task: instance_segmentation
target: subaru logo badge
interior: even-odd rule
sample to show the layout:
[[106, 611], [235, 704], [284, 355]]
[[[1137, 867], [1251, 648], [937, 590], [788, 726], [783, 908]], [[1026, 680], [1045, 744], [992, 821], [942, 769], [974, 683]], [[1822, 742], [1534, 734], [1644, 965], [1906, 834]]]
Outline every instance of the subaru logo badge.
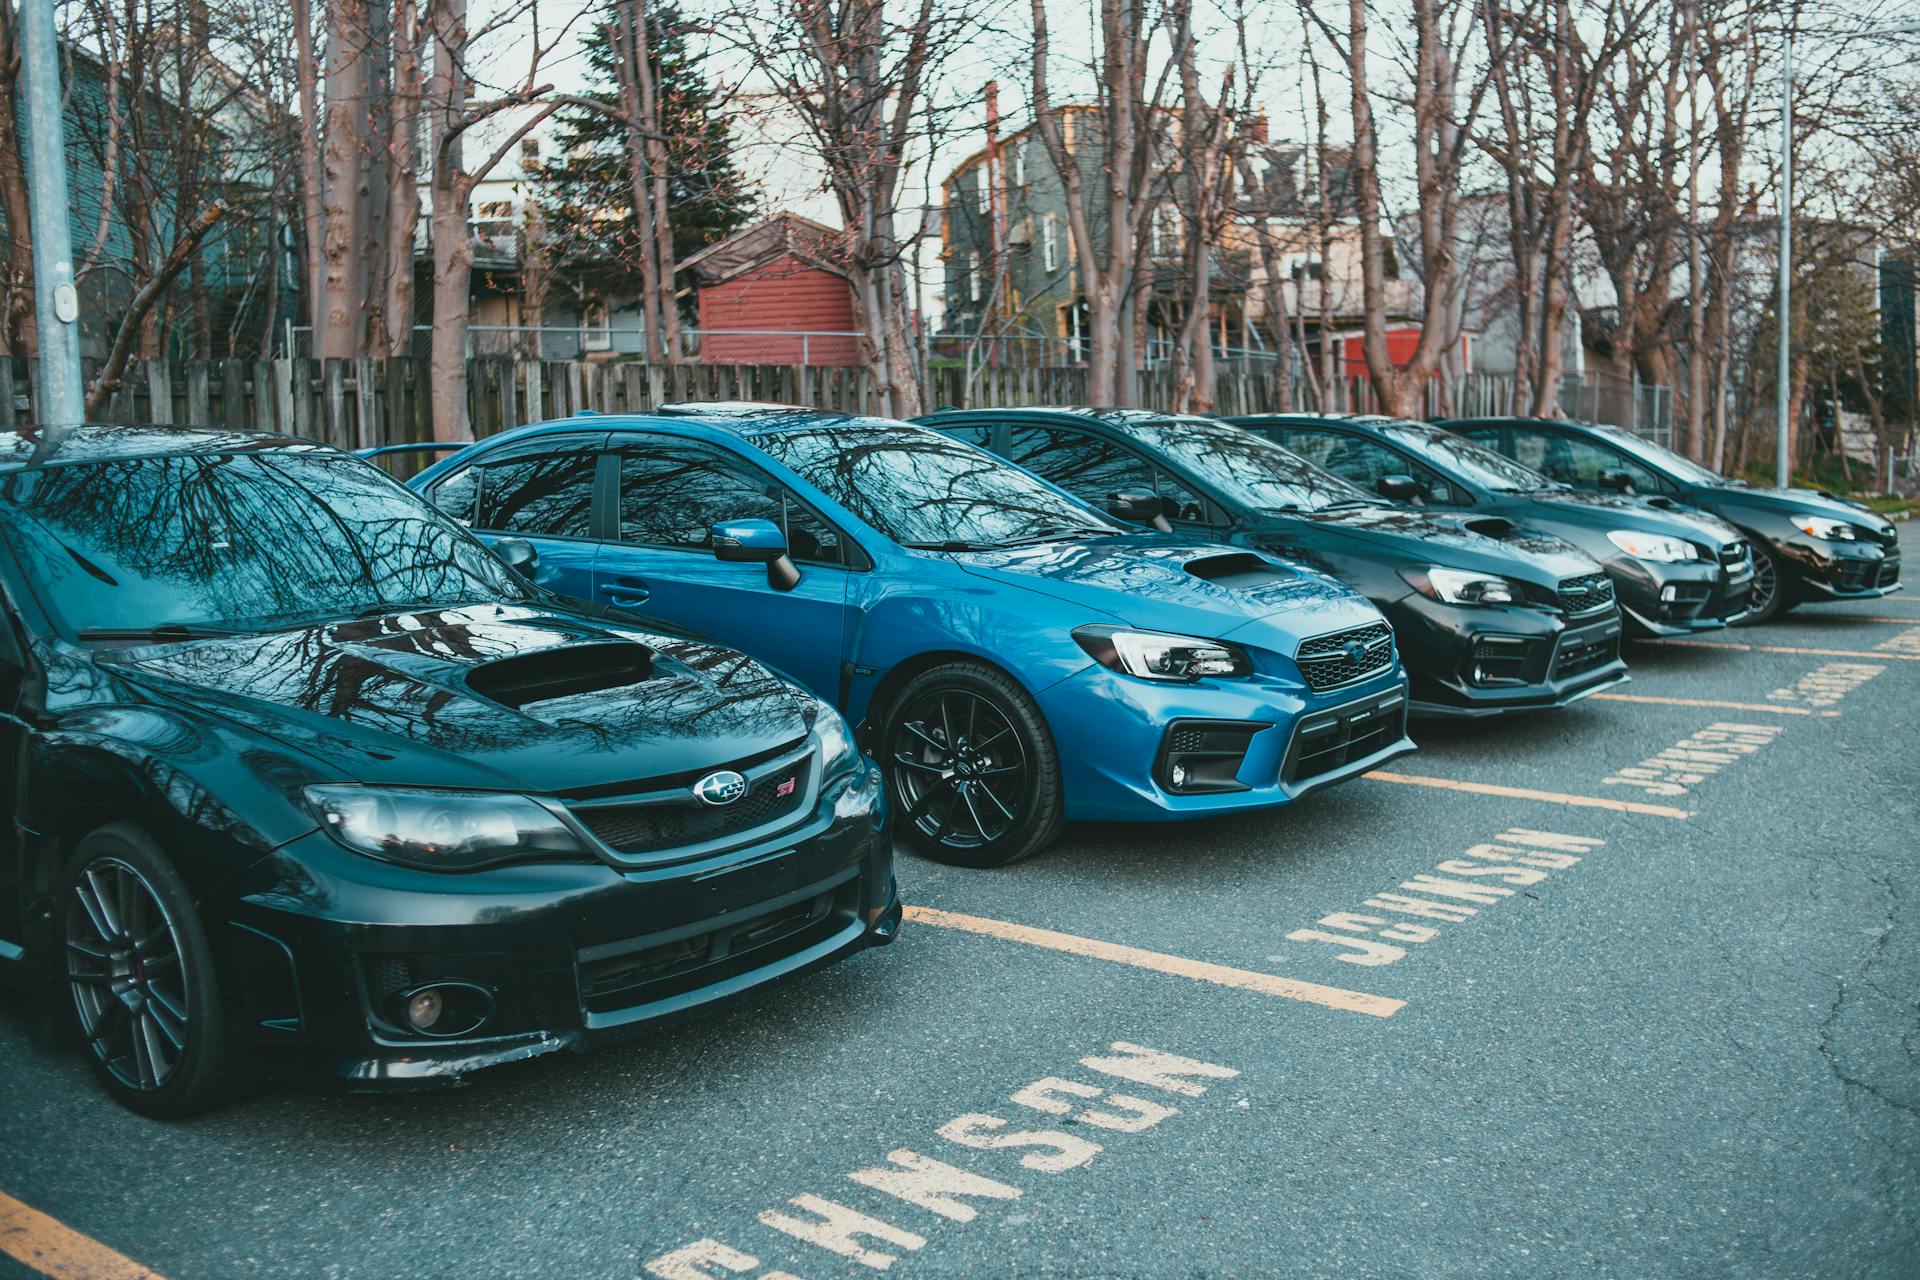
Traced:
[[699, 779], [692, 788], [694, 795], [705, 804], [712, 806], [724, 806], [735, 802], [744, 796], [747, 790], [747, 781], [740, 773], [730, 770], [721, 770], [709, 774]]
[[1343, 647], [1343, 652], [1349, 661], [1356, 662], [1363, 661], [1367, 654], [1367, 646], [1359, 640], [1349, 640]]

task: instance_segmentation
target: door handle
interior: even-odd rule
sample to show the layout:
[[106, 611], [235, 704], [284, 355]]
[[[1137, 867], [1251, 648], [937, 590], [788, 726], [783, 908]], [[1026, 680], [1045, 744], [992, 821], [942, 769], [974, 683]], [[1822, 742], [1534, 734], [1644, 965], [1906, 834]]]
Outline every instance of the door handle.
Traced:
[[643, 580], [628, 576], [616, 576], [601, 588], [601, 593], [608, 602], [618, 606], [635, 606], [645, 603], [650, 597], [650, 589]]

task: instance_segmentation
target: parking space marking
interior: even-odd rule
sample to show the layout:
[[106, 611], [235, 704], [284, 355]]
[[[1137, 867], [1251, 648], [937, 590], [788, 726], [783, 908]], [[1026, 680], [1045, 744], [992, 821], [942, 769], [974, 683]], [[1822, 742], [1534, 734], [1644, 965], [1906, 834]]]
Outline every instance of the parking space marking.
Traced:
[[[1006, 1100], [1017, 1107], [1097, 1130], [1100, 1141], [1060, 1127], [1024, 1127], [1040, 1123], [1031, 1116], [966, 1111], [934, 1129], [934, 1138], [988, 1156], [969, 1159], [993, 1165], [996, 1175], [1045, 1184], [1020, 1170], [1053, 1177], [1086, 1167], [1108, 1150], [1109, 1135], [1137, 1135], [1181, 1114], [1180, 1107], [1118, 1090], [1115, 1081], [1183, 1099], [1203, 1098], [1213, 1083], [1235, 1079], [1240, 1070], [1124, 1041], [1112, 1041], [1107, 1052], [1082, 1056], [1076, 1065], [1100, 1082], [1050, 1074], [1014, 1090]], [[943, 1226], [902, 1214], [905, 1205], [952, 1223], [969, 1224], [993, 1203], [1021, 1199], [1025, 1190], [1014, 1184], [900, 1147], [886, 1153], [885, 1161], [846, 1173], [873, 1213], [820, 1194], [802, 1193], [756, 1215], [757, 1226], [778, 1233], [768, 1243], [785, 1251], [801, 1244], [876, 1271], [889, 1270], [905, 1253], [923, 1251], [931, 1241], [923, 1232]], [[645, 1274], [658, 1280], [703, 1280], [754, 1273], [754, 1280], [799, 1280], [787, 1270], [760, 1269], [761, 1258], [709, 1235], [643, 1263]], [[898, 1225], [877, 1213], [906, 1217], [918, 1230]], [[834, 1183], [834, 1194], [854, 1198]]]
[[1770, 653], [1879, 659], [1888, 658], [1920, 662], [1920, 653], [1902, 653], [1882, 651], [1866, 651], [1787, 646], [1755, 645], [1732, 642], [1683, 639], [1646, 639], [1638, 643]]
[[995, 919], [908, 905], [906, 918], [922, 924], [968, 932], [1215, 984], [1382, 1018], [1390, 1017], [1404, 1007], [1405, 1001], [1220, 965]]
[[1296, 929], [1285, 936], [1292, 942], [1330, 944], [1341, 951], [1334, 959], [1361, 967], [1394, 964], [1408, 953], [1402, 943], [1425, 944], [1440, 934], [1439, 924], [1454, 925], [1466, 922], [1485, 908], [1513, 896], [1517, 888], [1540, 885], [1551, 873], [1572, 867], [1606, 842], [1599, 839], [1524, 828], [1510, 828], [1491, 841], [1470, 846], [1462, 857], [1440, 860], [1432, 873], [1418, 874], [1363, 901], [1363, 911], [1340, 911], [1318, 918], [1315, 928]]
[[1604, 785], [1632, 787], [1654, 796], [1676, 799], [1729, 765], [1771, 743], [1785, 727], [1776, 723], [1751, 725], [1718, 722], [1700, 730], [1632, 766], [1624, 767], [1602, 780]]
[[1375, 780], [1511, 798], [1529, 799], [1577, 807], [1589, 807], [1682, 820], [1692, 817], [1693, 812], [1670, 806], [1582, 795], [1418, 775], [1409, 775], [1377, 770], [1362, 776]]
[[162, 1280], [159, 1274], [0, 1191], [0, 1251], [39, 1274], [59, 1280]]
[[1909, 626], [1906, 630], [1875, 646], [1875, 652], [1895, 657], [1920, 656], [1920, 626]]
[[1592, 695], [1593, 699], [1689, 707], [1725, 709], [1795, 715], [1837, 717], [1839, 711], [1705, 699], [1694, 699], [1624, 694], [1600, 693]]
[[[1885, 672], [1884, 665], [1834, 662], [1821, 665], [1790, 685], [1773, 691], [1767, 696], [1775, 704], [1799, 703], [1811, 708], [1829, 708], [1868, 681]], [[1822, 711], [1826, 715], [1838, 715], [1838, 711]], [[1799, 710], [1778, 705], [1778, 710]]]

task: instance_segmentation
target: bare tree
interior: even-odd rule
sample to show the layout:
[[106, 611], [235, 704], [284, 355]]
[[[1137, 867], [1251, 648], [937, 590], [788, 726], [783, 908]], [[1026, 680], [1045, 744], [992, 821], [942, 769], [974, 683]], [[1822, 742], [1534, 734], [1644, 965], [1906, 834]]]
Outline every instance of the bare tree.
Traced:
[[[1143, 234], [1154, 211], [1163, 168], [1164, 96], [1168, 80], [1167, 67], [1154, 77], [1149, 66], [1153, 30], [1144, 0], [1100, 0], [1096, 103], [1090, 111], [1054, 105], [1050, 80], [1051, 38], [1044, 0], [1032, 0], [1032, 105], [1036, 126], [1062, 185], [1087, 319], [1089, 403], [1127, 405], [1136, 400], [1134, 369], [1139, 315], [1145, 304]], [[1089, 193], [1089, 173], [1100, 184], [1098, 206]]]
[[1250, 113], [1236, 99], [1236, 76], [1248, 61], [1244, 11], [1235, 14], [1236, 57], [1226, 65], [1218, 91], [1210, 104], [1202, 85], [1192, 0], [1172, 0], [1170, 7], [1174, 60], [1181, 88], [1180, 169], [1174, 184], [1175, 201], [1182, 213], [1184, 264], [1187, 276], [1185, 312], [1174, 350], [1172, 409], [1176, 412], [1209, 412], [1213, 406], [1216, 382], [1211, 329], [1214, 246], [1220, 243], [1235, 210], [1239, 161], [1246, 141], [1235, 124]]
[[20, 123], [14, 106], [21, 59], [17, 36], [17, 14], [12, 0], [0, 0], [0, 222], [4, 222], [7, 240], [5, 260], [0, 265], [0, 351], [8, 356], [35, 353], [37, 346], [34, 312], [32, 249], [28, 193], [20, 144]]
[[668, 196], [668, 158], [649, 42], [649, 22], [642, 0], [617, 0], [617, 57], [622, 109], [628, 117], [627, 157], [630, 173], [636, 240], [640, 250], [641, 309], [649, 352], [655, 363], [675, 363], [682, 357], [674, 283], [676, 263], [671, 206]]

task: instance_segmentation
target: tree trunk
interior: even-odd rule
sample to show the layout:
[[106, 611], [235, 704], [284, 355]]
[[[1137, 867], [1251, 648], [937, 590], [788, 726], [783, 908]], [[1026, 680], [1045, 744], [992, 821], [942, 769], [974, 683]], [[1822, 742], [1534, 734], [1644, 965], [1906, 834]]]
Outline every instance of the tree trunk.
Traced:
[[473, 245], [467, 210], [472, 184], [465, 171], [463, 142], [469, 81], [463, 64], [467, 51], [466, 0], [436, 0], [429, 9], [433, 68], [427, 95], [431, 109], [432, 205], [430, 225], [434, 270], [430, 361], [432, 426], [435, 440], [456, 442], [472, 439], [467, 409], [467, 345]]
[[322, 192], [324, 181], [321, 151], [322, 120], [317, 99], [319, 74], [313, 47], [310, 0], [292, 0], [292, 17], [295, 40], [295, 76], [300, 115], [299, 128], [300, 182], [304, 273], [302, 287], [312, 339], [316, 349], [321, 321], [322, 249], [324, 229]]
[[368, 75], [367, 0], [328, 0], [327, 17], [325, 136], [322, 163], [321, 214], [322, 219], [320, 308], [317, 351], [324, 358], [348, 358], [365, 353], [365, 266], [362, 254], [366, 191], [363, 162], [366, 146]]
[[20, 53], [17, 38], [17, 15], [12, 0], [0, 0], [0, 219], [5, 225], [9, 248], [0, 279], [0, 353], [29, 356], [38, 354], [29, 199], [22, 153], [20, 124], [15, 107]]
[[414, 248], [420, 218], [418, 128], [422, 99], [422, 33], [418, 0], [396, 0], [393, 27], [393, 90], [391, 96], [385, 242], [383, 328], [383, 350], [391, 357], [407, 356], [412, 350], [415, 307]]

